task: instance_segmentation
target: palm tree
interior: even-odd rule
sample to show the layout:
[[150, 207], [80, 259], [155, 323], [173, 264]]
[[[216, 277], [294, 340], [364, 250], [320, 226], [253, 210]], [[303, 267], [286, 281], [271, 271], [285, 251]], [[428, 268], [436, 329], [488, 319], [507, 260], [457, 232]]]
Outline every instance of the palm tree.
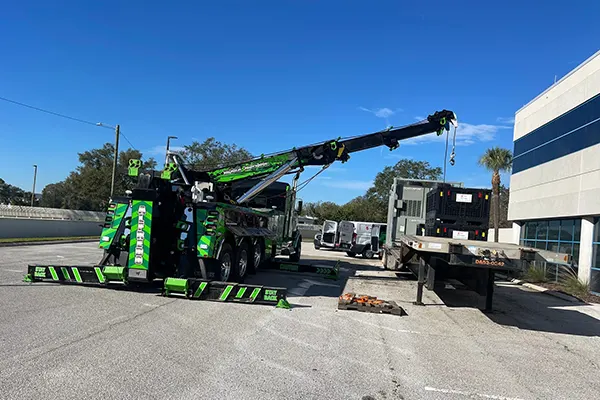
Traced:
[[494, 241], [498, 243], [499, 231], [499, 196], [501, 179], [500, 176], [500, 172], [507, 172], [511, 169], [512, 163], [512, 153], [510, 150], [498, 147], [494, 147], [486, 150], [477, 163], [492, 172], [492, 198], [493, 210], [494, 236]]

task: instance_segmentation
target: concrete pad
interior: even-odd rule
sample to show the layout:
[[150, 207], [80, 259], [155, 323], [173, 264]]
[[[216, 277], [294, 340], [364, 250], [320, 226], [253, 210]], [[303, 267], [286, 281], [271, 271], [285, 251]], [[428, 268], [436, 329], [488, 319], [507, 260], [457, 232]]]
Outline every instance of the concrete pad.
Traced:
[[[425, 306], [415, 306], [416, 281], [408, 275], [400, 279], [381, 269], [378, 261], [346, 257], [344, 253], [303, 251], [303, 256], [330, 265], [341, 259], [339, 281], [292, 273], [261, 271], [247, 283], [286, 286], [295, 307], [288, 311], [266, 306], [193, 301], [162, 297], [153, 293], [48, 284], [22, 284], [27, 263], [95, 264], [102, 255], [94, 243], [0, 248], [0, 399], [196, 399], [200, 398], [349, 399], [585, 399], [596, 398], [600, 388], [597, 375], [600, 357], [600, 308], [571, 303], [507, 282], [496, 286], [495, 313], [485, 314], [476, 308], [482, 297], [460, 289], [423, 292]], [[408, 317], [337, 310], [337, 297], [348, 290], [398, 302], [407, 311]]]

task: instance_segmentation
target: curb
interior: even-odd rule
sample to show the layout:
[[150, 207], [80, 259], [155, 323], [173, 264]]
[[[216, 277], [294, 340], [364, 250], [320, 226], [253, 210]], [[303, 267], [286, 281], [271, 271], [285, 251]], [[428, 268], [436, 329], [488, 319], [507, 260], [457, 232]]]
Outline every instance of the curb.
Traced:
[[582, 304], [580, 303], [587, 304], [586, 302], [571, 295], [553, 290], [542, 287], [537, 285], [520, 280], [516, 279], [512, 279], [511, 282], [528, 288], [563, 300], [568, 302]]
[[91, 242], [95, 242], [99, 239], [81, 239], [77, 240], [56, 240], [42, 241], [22, 242], [4, 243], [0, 243], [0, 247], [11, 247], [28, 246], [38, 245], [61, 244], [67, 244], [80, 243]]

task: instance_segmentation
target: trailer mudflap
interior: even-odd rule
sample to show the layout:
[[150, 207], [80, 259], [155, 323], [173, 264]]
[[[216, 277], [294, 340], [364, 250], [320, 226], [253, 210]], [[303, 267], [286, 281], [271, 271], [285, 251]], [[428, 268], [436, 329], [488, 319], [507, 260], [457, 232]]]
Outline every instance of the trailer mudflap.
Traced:
[[297, 263], [275, 260], [271, 260], [273, 261], [265, 263], [260, 268], [282, 271], [304, 273], [313, 273], [328, 279], [338, 280], [339, 276], [339, 266], [340, 262], [338, 259], [335, 265], [333, 266], [325, 264], [315, 263], [306, 264], [302, 263]]
[[163, 295], [167, 296], [176, 295], [180, 295], [193, 300], [204, 300], [220, 302], [233, 302], [274, 305], [280, 308], [291, 308], [286, 298], [288, 289], [280, 287], [272, 287], [206, 280], [193, 278], [170, 278], [165, 279], [163, 290]]
[[28, 265], [28, 273], [23, 280], [30, 282], [41, 281], [51, 281], [59, 283], [97, 284], [101, 284], [105, 283], [109, 280], [123, 280], [121, 279], [114, 279], [119, 268], [123, 269], [123, 267], [110, 267], [116, 270], [108, 279], [103, 270], [109, 267], [93, 266], [72, 266], [56, 265], [52, 266], [48, 265]]

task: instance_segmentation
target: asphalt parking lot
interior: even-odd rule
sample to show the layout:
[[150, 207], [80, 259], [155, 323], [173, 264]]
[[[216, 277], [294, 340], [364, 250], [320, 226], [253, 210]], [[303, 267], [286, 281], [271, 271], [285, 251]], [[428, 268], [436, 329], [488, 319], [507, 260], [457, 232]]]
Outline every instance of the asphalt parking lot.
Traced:
[[[154, 293], [21, 282], [28, 263], [73, 264], [89, 265], [99, 260], [101, 254], [94, 243], [0, 247], [0, 399], [198, 399], [202, 398], [271, 399], [594, 399], [600, 392], [600, 309], [596, 306], [578, 305], [505, 282], [498, 282], [494, 313], [484, 314], [476, 307], [481, 299], [473, 293], [450, 287], [437, 293], [424, 291], [425, 306], [413, 306], [417, 282], [380, 269], [377, 260], [350, 259], [343, 253], [313, 250], [307, 242], [302, 257], [331, 263], [340, 258], [342, 277], [337, 281], [291, 273], [263, 271], [248, 282], [288, 287], [291, 311], [266, 306], [193, 301], [161, 297]], [[337, 297], [348, 290], [396, 301], [406, 309], [408, 316], [379, 315], [337, 310]]]

